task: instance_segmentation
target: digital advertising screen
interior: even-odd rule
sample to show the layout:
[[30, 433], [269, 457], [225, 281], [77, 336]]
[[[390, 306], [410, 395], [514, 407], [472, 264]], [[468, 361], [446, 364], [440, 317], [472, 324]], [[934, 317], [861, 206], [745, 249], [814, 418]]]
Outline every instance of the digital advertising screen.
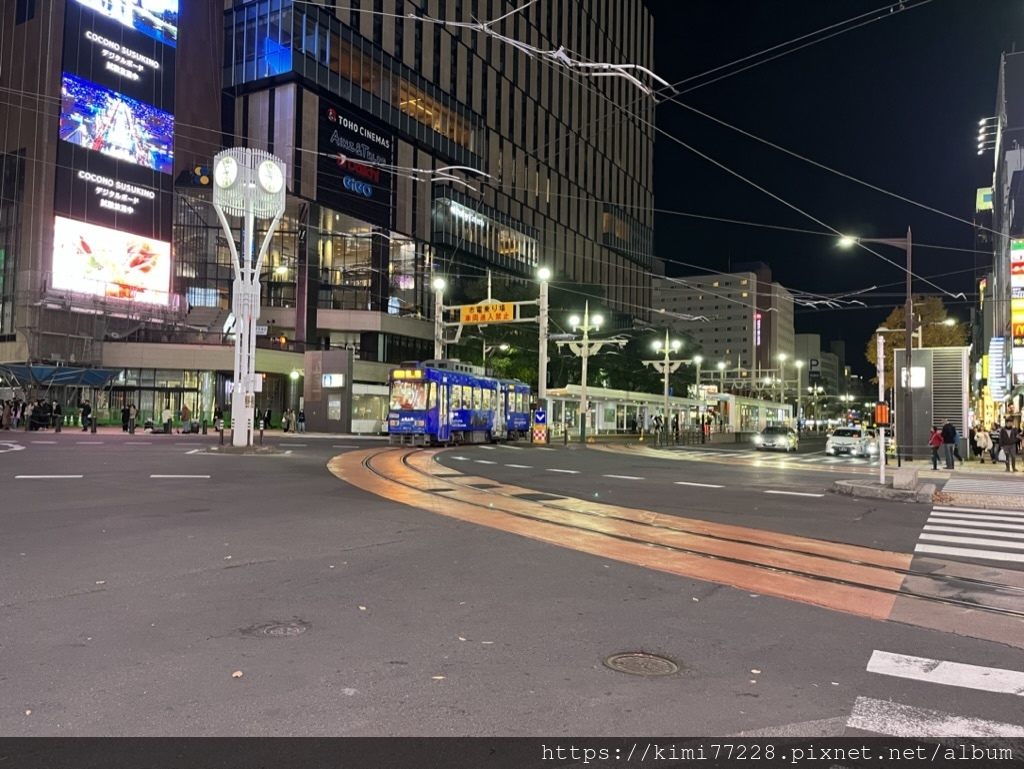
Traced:
[[172, 240], [173, 177], [139, 166], [122, 164], [112, 158], [65, 143], [59, 143], [55, 176], [54, 214], [73, 219], [85, 221], [115, 229], [154, 237], [158, 240]]
[[168, 174], [173, 173], [173, 150], [174, 116], [169, 113], [86, 80], [64, 73], [62, 81], [62, 96], [59, 132], [61, 140], [127, 162]]
[[123, 232], [58, 216], [55, 220], [52, 277], [52, 287], [105, 297], [126, 299], [155, 304], [167, 304], [169, 300], [170, 274], [170, 243]]
[[176, 47], [178, 34], [179, 0], [75, 0], [79, 4], [144, 35], [172, 47]]
[[63, 54], [63, 71], [80, 78], [163, 110], [173, 111], [174, 97], [174, 75], [176, 50], [121, 24], [107, 16], [90, 10], [84, 5], [72, 2], [66, 5], [65, 31]]

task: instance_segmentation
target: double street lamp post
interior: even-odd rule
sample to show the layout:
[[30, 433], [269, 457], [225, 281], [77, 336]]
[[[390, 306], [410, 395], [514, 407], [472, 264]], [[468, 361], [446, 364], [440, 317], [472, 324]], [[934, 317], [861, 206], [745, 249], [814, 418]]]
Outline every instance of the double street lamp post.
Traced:
[[587, 302], [582, 320], [577, 316], [573, 316], [568, 320], [574, 331], [578, 330], [582, 331], [582, 339], [578, 341], [559, 341], [555, 343], [560, 347], [567, 345], [571, 352], [582, 359], [580, 413], [580, 443], [586, 443], [586, 437], [589, 408], [587, 397], [588, 363], [589, 357], [598, 353], [602, 347], [609, 344], [620, 346], [625, 344], [626, 340], [599, 340], [591, 341], [589, 335], [591, 331], [597, 331], [603, 323], [602, 315], [589, 316], [589, 302]]
[[655, 351], [663, 351], [663, 360], [645, 360], [643, 364], [651, 366], [663, 375], [663, 422], [662, 431], [663, 435], [670, 429], [670, 408], [669, 404], [670, 392], [670, 375], [679, 369], [683, 362], [682, 360], [670, 360], [671, 352], [680, 350], [682, 344], [678, 339], [670, 342], [668, 330], [666, 328], [664, 344], [658, 339], [652, 345]]

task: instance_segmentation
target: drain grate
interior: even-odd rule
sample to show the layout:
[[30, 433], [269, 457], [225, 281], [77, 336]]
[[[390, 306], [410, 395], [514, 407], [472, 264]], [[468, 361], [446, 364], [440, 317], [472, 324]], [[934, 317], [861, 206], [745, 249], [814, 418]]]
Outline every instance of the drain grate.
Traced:
[[672, 660], [666, 657], [640, 652], [628, 652], [611, 655], [602, 662], [605, 666], [615, 671], [633, 675], [648, 677], [655, 677], [672, 675], [680, 671], [680, 666]]
[[285, 622], [270, 622], [252, 626], [241, 631], [245, 635], [260, 637], [290, 637], [299, 635], [305, 633], [310, 627], [309, 623], [299, 620], [294, 620]]

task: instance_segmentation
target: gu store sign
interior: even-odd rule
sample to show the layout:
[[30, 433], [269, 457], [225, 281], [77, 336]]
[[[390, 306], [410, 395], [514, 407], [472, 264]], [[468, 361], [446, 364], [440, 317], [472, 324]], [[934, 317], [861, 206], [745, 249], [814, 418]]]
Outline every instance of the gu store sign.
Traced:
[[336, 107], [322, 102], [319, 121], [317, 191], [318, 201], [340, 212], [351, 215], [368, 223], [391, 229], [393, 220], [393, 174], [388, 170], [395, 162], [395, 136], [355, 109]]

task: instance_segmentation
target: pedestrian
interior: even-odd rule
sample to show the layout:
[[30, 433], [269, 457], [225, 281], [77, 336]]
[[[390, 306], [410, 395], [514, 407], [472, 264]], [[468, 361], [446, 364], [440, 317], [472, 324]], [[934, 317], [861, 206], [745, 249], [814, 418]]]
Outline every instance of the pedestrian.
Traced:
[[134, 403], [129, 403], [129, 433], [134, 435], [136, 427], [137, 415], [137, 410]]
[[272, 428], [272, 411], [269, 405], [264, 414], [264, 424], [266, 429], [268, 430]]
[[979, 427], [979, 428], [976, 432], [976, 439], [980, 461], [984, 465], [986, 455], [989, 455], [991, 459], [992, 442], [988, 432]]
[[215, 430], [219, 432], [223, 432], [223, 411], [222, 407], [218, 403], [214, 410]]
[[989, 433], [990, 443], [992, 447], [990, 450], [990, 456], [993, 464], [998, 461], [999, 439], [1000, 427], [997, 422], [993, 422]]
[[955, 443], [957, 434], [956, 428], [951, 423], [948, 419], [946, 419], [941, 430], [941, 433], [945, 455], [946, 469], [950, 470], [955, 469], [954, 458]]
[[130, 410], [126, 402], [121, 409], [121, 417], [122, 431], [128, 434], [130, 423]]
[[165, 407], [162, 411], [163, 431], [165, 434], [169, 434], [173, 432], [173, 412], [169, 407]]
[[181, 418], [182, 429], [186, 434], [191, 433], [191, 413], [187, 404], [182, 404], [180, 416]]
[[960, 453], [959, 447], [961, 438], [961, 436], [957, 428], [953, 428], [957, 431], [955, 432], [954, 449], [954, 455], [955, 459], [959, 461], [961, 466], [963, 465], [963, 459]]
[[90, 423], [92, 408], [88, 400], [84, 400], [81, 405], [81, 417], [82, 431], [84, 432], [88, 430]]
[[301, 433], [305, 433], [305, 424], [306, 420], [304, 410], [301, 408], [298, 412], [297, 418], [298, 432]]
[[1014, 427], [1011, 418], [1006, 418], [1005, 425], [999, 432], [999, 450], [1000, 458], [1005, 462], [1006, 472], [1017, 471], [1015, 460], [1016, 449], [1019, 438], [1019, 433], [1018, 429]]
[[933, 467], [933, 471], [938, 469], [939, 455], [940, 448], [943, 444], [942, 436], [938, 428], [934, 426], [931, 429], [929, 441], [929, 445], [931, 448], [931, 454]]

